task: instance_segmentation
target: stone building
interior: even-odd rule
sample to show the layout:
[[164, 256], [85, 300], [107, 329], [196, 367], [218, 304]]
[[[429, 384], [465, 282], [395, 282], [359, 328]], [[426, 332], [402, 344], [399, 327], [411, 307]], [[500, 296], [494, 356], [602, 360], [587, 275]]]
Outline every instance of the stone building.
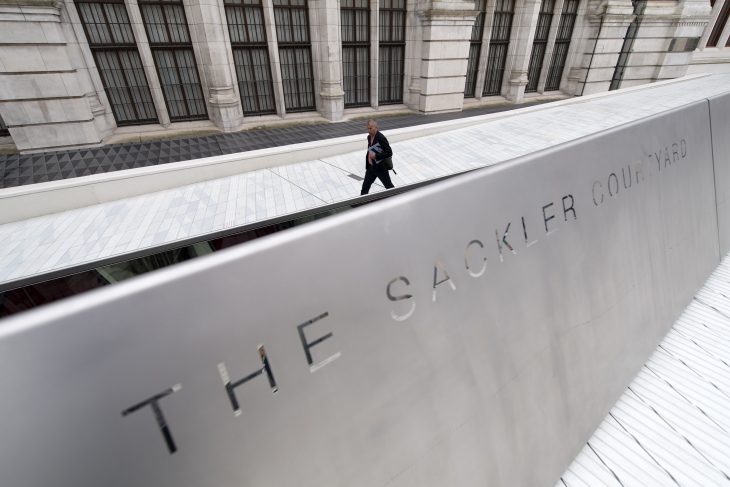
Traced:
[[9, 138], [21, 152], [100, 145], [121, 134], [167, 131], [171, 134], [203, 130], [236, 131], [248, 125], [316, 116], [335, 122], [351, 115], [407, 109], [423, 113], [463, 110], [464, 106], [494, 102], [522, 102], [544, 94], [583, 95], [706, 71], [730, 70], [730, 0], [497, 0], [0, 0], [0, 142]]

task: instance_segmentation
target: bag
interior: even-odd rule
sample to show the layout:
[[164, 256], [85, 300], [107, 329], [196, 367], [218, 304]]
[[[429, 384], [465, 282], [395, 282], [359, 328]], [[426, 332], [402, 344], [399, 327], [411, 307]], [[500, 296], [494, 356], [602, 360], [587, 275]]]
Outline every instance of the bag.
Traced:
[[394, 170], [392, 158], [393, 157], [389, 157], [382, 160], [382, 163], [387, 170]]

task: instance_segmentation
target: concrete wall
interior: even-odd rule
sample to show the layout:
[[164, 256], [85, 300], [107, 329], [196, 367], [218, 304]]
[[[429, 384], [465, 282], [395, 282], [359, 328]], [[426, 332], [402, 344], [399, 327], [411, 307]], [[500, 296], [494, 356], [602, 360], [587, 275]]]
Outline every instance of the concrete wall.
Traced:
[[719, 260], [718, 230], [708, 101], [703, 101], [534, 155], [487, 168], [102, 290], [6, 320], [0, 330], [0, 433], [13, 441], [0, 442], [0, 484], [21, 487], [56, 484], [86, 486], [179, 485], [414, 486], [552, 486]]

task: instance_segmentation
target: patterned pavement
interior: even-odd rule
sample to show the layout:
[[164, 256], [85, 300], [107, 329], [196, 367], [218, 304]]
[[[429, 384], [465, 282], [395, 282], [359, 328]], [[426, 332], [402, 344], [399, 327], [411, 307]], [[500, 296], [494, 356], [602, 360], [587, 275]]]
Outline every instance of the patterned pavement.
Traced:
[[[325, 123], [292, 127], [255, 129], [242, 132], [139, 143], [114, 144], [101, 147], [20, 155], [0, 155], [0, 189], [43, 182], [59, 180], [101, 173], [156, 165], [234, 153], [365, 133], [363, 120], [336, 123]], [[382, 131], [511, 110], [546, 102], [538, 102], [474, 108], [458, 112], [430, 115], [414, 114], [386, 117], [378, 121]]]

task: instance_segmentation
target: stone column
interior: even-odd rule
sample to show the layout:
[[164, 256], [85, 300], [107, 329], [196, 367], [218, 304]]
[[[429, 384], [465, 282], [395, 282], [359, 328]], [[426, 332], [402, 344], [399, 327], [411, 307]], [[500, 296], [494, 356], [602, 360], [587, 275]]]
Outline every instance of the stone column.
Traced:
[[540, 0], [525, 0], [515, 9], [509, 53], [505, 73], [507, 80], [504, 93], [506, 98], [515, 103], [522, 102], [526, 85], [528, 81], [528, 73], [530, 57], [533, 45], [535, 31], [539, 16]]
[[370, 95], [371, 107], [377, 109], [379, 105], [379, 98], [378, 94], [379, 86], [379, 28], [379, 0], [371, 0], [370, 5], [371, 10], [370, 13]]
[[589, 4], [586, 19], [585, 41], [581, 58], [576, 64], [576, 68], [571, 71], [571, 76], [575, 76], [580, 80], [577, 84], [575, 95], [583, 95], [608, 91], [621, 50], [627, 30], [634, 17], [632, 4], [630, 0], [609, 0], [602, 3], [596, 2]]
[[[642, 37], [636, 40], [635, 46], [642, 51], [659, 48], [663, 50], [656, 60], [656, 65], [652, 74], [651, 81], [657, 81], [684, 76], [692, 60], [694, 50], [698, 47], [699, 41], [710, 17], [712, 8], [707, 2], [696, 0], [685, 0], [681, 3], [670, 5], [670, 11], [660, 10], [661, 5], [648, 5], [644, 20], [649, 19], [651, 24], [643, 22], [638, 34]], [[644, 30], [652, 24], [656, 27], [650, 31]], [[726, 38], [720, 45], [725, 46]], [[727, 25], [725, 31], [730, 31]], [[627, 84], [621, 86], [631, 86]]]
[[101, 143], [101, 135], [96, 127], [84, 84], [80, 78], [69, 56], [66, 37], [61, 24], [61, 6], [52, 1], [40, 0], [0, 0], [0, 113], [17, 148], [23, 152], [93, 145]]
[[564, 0], [556, 0], [554, 7], [548, 38], [541, 72], [539, 77], [537, 93], [543, 93], [550, 68], [558, 30], [560, 22], [562, 9], [564, 4]]
[[417, 107], [413, 107], [424, 113], [435, 113], [461, 110], [463, 106], [464, 90], [468, 60], [471, 32], [477, 14], [473, 1], [459, 0], [432, 0], [417, 12], [421, 27], [422, 39], [420, 81], [420, 94]]
[[489, 49], [490, 49], [489, 44], [493, 27], [496, 4], [495, 2], [487, 2], [484, 23], [484, 27], [482, 35], [482, 43], [480, 52], [476, 83], [475, 99], [480, 101], [485, 98], [483, 95], [486, 76], [486, 70], [488, 61]]
[[726, 46], [728, 42], [729, 39], [730, 41], [730, 22], [727, 22], [724, 27], [718, 42], [718, 47]]
[[277, 113], [280, 117], [284, 117], [286, 113], [282, 78], [275, 21], [275, 17], [272, 0], [263, 0], [264, 20], [265, 24], [272, 77], [272, 81], [276, 108]]
[[315, 84], [315, 94], [318, 99], [317, 107], [321, 115], [332, 122], [342, 120], [344, 112], [344, 93], [342, 85], [342, 57], [339, 0], [309, 0], [310, 25], [312, 38], [313, 67]]
[[84, 92], [94, 118], [95, 125], [101, 137], [106, 137], [112, 134], [116, 127], [116, 123], [110, 104], [107, 99], [101, 79], [98, 72], [77, 12], [72, 0], [65, 0], [61, 8], [61, 24], [67, 43], [67, 51], [72, 64], [76, 70], [80, 85]]
[[574, 96], [579, 95], [582, 88], [585, 75], [582, 71], [581, 64], [583, 61], [585, 52], [589, 43], [587, 37], [591, 32], [595, 37], [595, 31], [588, 23], [587, 18], [588, 6], [586, 2], [582, 2], [578, 4], [578, 9], [573, 32], [567, 55], [560, 85], [563, 92]]
[[207, 89], [207, 104], [210, 119], [218, 128], [225, 132], [236, 131], [244, 121], [240, 99], [234, 86], [235, 82], [235, 66], [231, 65], [232, 53], [230, 53], [230, 45], [226, 40], [225, 30], [227, 29], [222, 2], [218, 0], [184, 0], [189, 23], [191, 38], [195, 51], [199, 70], [202, 74], [202, 83]]
[[[403, 88], [402, 103], [414, 110], [419, 110], [421, 90], [421, 65], [423, 61], [423, 26], [420, 20], [420, 16], [421, 12], [418, 7], [419, 3], [417, 0], [406, 0], [405, 42], [403, 72]], [[379, 13], [378, 18], [379, 23]]]
[[135, 38], [138, 50], [150, 91], [152, 99], [158, 118], [159, 123], [165, 127], [169, 127], [171, 122], [158, 75], [156, 69], [140, 10], [137, 0], [125, 0], [130, 22]]
[[[725, 2], [715, 1], [713, 6], [712, 6], [708, 21], [710, 26], [714, 26], [715, 25], [723, 7]], [[725, 46], [730, 35], [730, 22], [726, 22], [720, 37], [718, 40], [716, 47], [720, 47]], [[705, 28], [700, 40], [699, 48], [704, 50], [707, 46], [707, 42], [712, 32], [712, 28]]]

